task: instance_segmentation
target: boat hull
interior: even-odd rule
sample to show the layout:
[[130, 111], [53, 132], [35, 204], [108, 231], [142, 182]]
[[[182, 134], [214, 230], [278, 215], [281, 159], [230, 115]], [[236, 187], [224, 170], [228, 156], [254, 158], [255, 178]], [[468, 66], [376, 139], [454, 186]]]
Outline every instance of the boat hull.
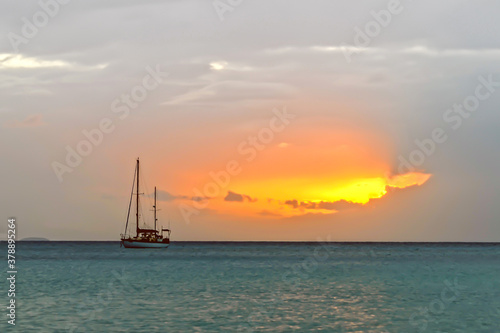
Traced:
[[139, 241], [123, 240], [122, 243], [125, 248], [166, 248], [170, 245], [169, 243], [159, 242], [143, 242]]

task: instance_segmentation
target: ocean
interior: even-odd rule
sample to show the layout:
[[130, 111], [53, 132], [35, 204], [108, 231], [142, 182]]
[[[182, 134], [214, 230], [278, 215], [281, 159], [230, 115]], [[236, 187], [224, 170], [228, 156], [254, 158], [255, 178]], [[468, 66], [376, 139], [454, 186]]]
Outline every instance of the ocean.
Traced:
[[[4, 277], [1, 284], [4, 314], [0, 323], [0, 332], [34, 332], [314, 332], [500, 332], [500, 244], [359, 243], [173, 242], [168, 249], [121, 249], [118, 242], [18, 242], [16, 250], [16, 326], [8, 325], [6, 313], [8, 282]], [[0, 247], [6, 251], [6, 242]]]

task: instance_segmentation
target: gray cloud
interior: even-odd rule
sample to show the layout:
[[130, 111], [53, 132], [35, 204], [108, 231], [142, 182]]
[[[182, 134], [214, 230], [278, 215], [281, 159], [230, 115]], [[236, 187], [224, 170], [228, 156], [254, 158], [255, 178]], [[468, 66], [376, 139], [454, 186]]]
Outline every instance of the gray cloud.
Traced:
[[243, 202], [245, 201], [250, 202], [254, 202], [258, 200], [256, 199], [254, 199], [247, 195], [241, 194], [236, 193], [231, 191], [228, 191], [228, 193], [224, 199], [225, 201], [234, 202]]
[[299, 201], [295, 199], [293, 200], [288, 200], [283, 203], [286, 205], [288, 205], [296, 209], [315, 210], [321, 209], [330, 210], [344, 210], [358, 207], [362, 207], [362, 205], [357, 203], [350, 202], [345, 200], [341, 200], [332, 202], [324, 201], [315, 202], [307, 201]]
[[[186, 200], [190, 200], [198, 202], [206, 200], [208, 200], [211, 198], [205, 197], [192, 196], [180, 195], [174, 195], [166, 191], [162, 190], [157, 190], [157, 200], [162, 201]], [[147, 196], [151, 197], [154, 197], [154, 193], [151, 193]]]

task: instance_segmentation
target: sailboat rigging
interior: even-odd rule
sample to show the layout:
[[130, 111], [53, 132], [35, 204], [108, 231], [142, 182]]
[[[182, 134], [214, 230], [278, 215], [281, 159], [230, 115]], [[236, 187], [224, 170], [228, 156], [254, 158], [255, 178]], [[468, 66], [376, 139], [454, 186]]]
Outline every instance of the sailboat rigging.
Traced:
[[[139, 158], [137, 158], [133, 184], [127, 215], [127, 219], [124, 234], [121, 234], [121, 244], [126, 248], [167, 248], [170, 243], [170, 235], [171, 231], [170, 228], [160, 228], [160, 231], [157, 230], [157, 192], [155, 186], [154, 195], [154, 203], [153, 207], [154, 215], [154, 229], [145, 228], [141, 228], [140, 224], [139, 203], [140, 188], [139, 175], [140, 167]], [[129, 225], [129, 220], [133, 196], [136, 195], [136, 230], [135, 237], [127, 233]], [[163, 235], [165, 231], [167, 235]]]

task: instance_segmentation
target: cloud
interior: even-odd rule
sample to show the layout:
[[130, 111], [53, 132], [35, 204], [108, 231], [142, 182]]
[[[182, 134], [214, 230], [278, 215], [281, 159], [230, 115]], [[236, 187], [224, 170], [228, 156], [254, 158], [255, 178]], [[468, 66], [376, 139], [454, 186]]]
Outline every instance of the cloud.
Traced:
[[293, 96], [292, 95], [296, 90], [290, 85], [285, 83], [265, 82], [256, 82], [237, 80], [221, 80], [223, 81], [208, 84], [201, 88], [196, 90], [190, 91], [175, 97], [161, 104], [166, 105], [183, 105], [187, 104], [194, 105], [215, 104], [223, 102], [234, 101], [239, 102], [253, 100], [271, 100]]
[[431, 57], [498, 57], [500, 54], [500, 48], [431, 48], [425, 45], [414, 44], [408, 47], [362, 47], [350, 45], [344, 45], [340, 46], [332, 45], [323, 45], [296, 47], [289, 47], [269, 49], [264, 50], [265, 54], [273, 55], [296, 54], [307, 54], [336, 53], [340, 54], [351, 53], [361, 53], [375, 55], [375, 56], [391, 54], [408, 55], [415, 55]]
[[223, 61], [219, 61], [221, 62], [214, 62], [210, 63], [210, 68], [214, 70], [221, 70], [227, 67], [227, 62]]
[[217, 71], [225, 70], [238, 71], [251, 71], [255, 69], [255, 68], [241, 64], [230, 64], [225, 61], [221, 61], [217, 62], [212, 62], [208, 65], [210, 65], [210, 69]]
[[420, 186], [426, 182], [432, 175], [431, 174], [415, 172], [408, 172], [410, 173], [394, 175], [387, 180], [387, 184], [388, 188], [392, 187], [393, 188], [403, 188], [416, 185]]
[[[188, 196], [184, 195], [174, 195], [166, 191], [162, 190], [157, 190], [157, 200], [162, 201], [186, 200], [189, 200], [199, 202], [201, 201], [210, 199], [211, 198], [205, 197]], [[153, 197], [155, 193], [152, 193], [147, 196], [152, 197]]]
[[284, 204], [292, 206], [294, 208], [298, 208], [299, 206], [299, 202], [296, 200], [288, 200], [284, 202], [286, 203]]
[[62, 67], [68, 67], [71, 65], [66, 62], [58, 60], [51, 61], [47, 60], [42, 60], [35, 57], [26, 57], [20, 54], [13, 54], [5, 53], [0, 55], [0, 68], [14, 68], [39, 68]]
[[4, 127], [11, 128], [26, 128], [37, 127], [42, 126], [46, 124], [42, 119], [42, 115], [40, 114], [33, 114], [35, 115], [30, 115], [25, 118], [24, 120], [20, 121], [16, 120], [9, 122], [7, 122], [4, 126]]
[[467, 49], [460, 48], [452, 49], [436, 49], [430, 48], [424, 45], [416, 45], [411, 47], [400, 50], [401, 53], [404, 53], [418, 55], [433, 57], [498, 57], [500, 54], [500, 49], [496, 48]]
[[337, 211], [342, 210], [346, 210], [348, 209], [362, 207], [363, 205], [358, 203], [354, 203], [349, 201], [343, 200], [339, 200], [341, 201], [331, 202], [323, 202], [323, 201], [316, 204], [316, 208], [318, 209], [337, 210]]
[[415, 183], [411, 185], [403, 187], [396, 185], [387, 185], [385, 189], [386, 193], [384, 196], [371, 198], [367, 203], [362, 204], [349, 201], [345, 200], [331, 201], [324, 201], [314, 202], [310, 201], [286, 200], [283, 204], [288, 205], [295, 209], [306, 210], [315, 210], [338, 211], [344, 211], [369, 205], [376, 205], [381, 202], [387, 199], [387, 197], [392, 197], [397, 196], [399, 192], [404, 191], [408, 189], [413, 189], [418, 187], [422, 185], [431, 175], [427, 175], [428, 177], [421, 183]]
[[350, 202], [351, 201], [341, 200], [332, 202], [324, 201], [317, 202], [307, 201], [299, 201], [295, 199], [293, 200], [288, 200], [284, 202], [287, 205], [291, 206], [296, 209], [319, 210], [333, 210], [337, 211], [364, 206], [362, 204]]
[[230, 191], [228, 191], [228, 193], [226, 197], [225, 196], [224, 201], [235, 202], [245, 202], [243, 201], [254, 202], [258, 200], [256, 199], [254, 199], [247, 195], [244, 195], [240, 194]]
[[85, 66], [61, 60], [45, 60], [35, 57], [27, 57], [21, 54], [2, 53], [0, 56], [0, 69], [18, 69], [22, 68], [27, 69], [50, 68], [63, 68], [80, 70], [103, 69], [107, 67], [107, 64], [100, 64], [92, 66]]
[[[164, 201], [172, 201], [178, 199], [187, 199], [187, 197], [183, 196], [176, 196], [166, 191], [160, 190], [158, 191], [157, 192], [157, 200]], [[153, 197], [151, 196], [155, 195], [152, 193], [147, 196]]]

